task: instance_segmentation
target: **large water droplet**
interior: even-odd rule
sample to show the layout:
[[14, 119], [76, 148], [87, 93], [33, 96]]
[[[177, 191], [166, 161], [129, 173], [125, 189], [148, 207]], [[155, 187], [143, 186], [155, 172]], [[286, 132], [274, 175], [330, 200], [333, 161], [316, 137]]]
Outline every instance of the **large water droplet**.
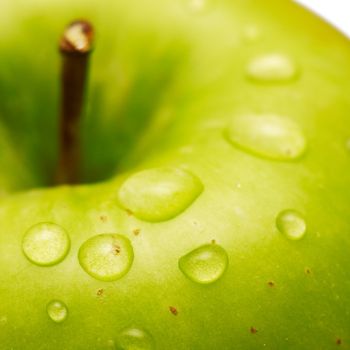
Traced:
[[298, 212], [291, 209], [282, 211], [277, 217], [276, 220], [276, 225], [279, 231], [283, 234], [288, 238], [292, 240], [299, 240], [305, 235], [306, 231], [306, 224], [304, 219], [302, 215]]
[[216, 244], [206, 244], [190, 252], [179, 259], [179, 268], [190, 280], [202, 284], [209, 284], [214, 282], [222, 276], [228, 265], [228, 257], [226, 251], [220, 246]]
[[66, 319], [68, 315], [68, 309], [66, 305], [61, 301], [57, 300], [53, 300], [47, 304], [47, 312], [49, 316], [54, 322], [59, 323], [63, 322]]
[[232, 119], [227, 130], [228, 139], [236, 146], [257, 155], [276, 160], [291, 160], [299, 157], [306, 151], [306, 140], [300, 128], [294, 121], [282, 116], [266, 114], [260, 115], [238, 115]]
[[134, 255], [132, 245], [128, 238], [118, 234], [100, 234], [89, 239], [80, 247], [78, 255], [79, 261], [83, 269], [91, 276], [99, 280], [106, 281], [114, 281], [119, 279], [125, 275], [129, 270], [133, 262]]
[[137, 218], [151, 222], [164, 221], [172, 218], [184, 211], [199, 195], [203, 189], [203, 185], [197, 177], [187, 171], [176, 168], [157, 168], [142, 171], [131, 176], [123, 183], [119, 191], [119, 201], [124, 208], [130, 210]]
[[121, 350], [151, 350], [155, 349], [155, 343], [153, 338], [146, 330], [138, 328], [126, 328], [120, 332], [116, 340], [116, 349]]
[[22, 243], [22, 248], [25, 255], [30, 261], [38, 265], [44, 266], [48, 266], [56, 264], [62, 261], [68, 253], [70, 246], [70, 240], [68, 234], [62, 227], [52, 223], [39, 223], [30, 228], [25, 234]]
[[277, 53], [272, 53], [259, 56], [252, 59], [248, 64], [246, 69], [246, 73], [249, 78], [256, 81], [265, 82], [277, 82], [290, 81], [294, 79], [298, 76], [298, 71], [297, 67], [295, 63], [291, 58], [286, 55]]

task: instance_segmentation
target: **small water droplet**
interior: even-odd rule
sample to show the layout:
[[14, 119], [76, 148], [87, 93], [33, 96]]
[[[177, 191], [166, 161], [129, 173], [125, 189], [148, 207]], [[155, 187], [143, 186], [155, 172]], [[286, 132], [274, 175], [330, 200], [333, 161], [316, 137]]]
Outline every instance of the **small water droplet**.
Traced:
[[139, 328], [126, 328], [120, 332], [116, 340], [116, 349], [127, 350], [151, 350], [155, 349], [155, 343], [153, 338], [146, 330]]
[[68, 309], [66, 305], [61, 301], [57, 300], [53, 300], [48, 303], [47, 308], [47, 312], [49, 316], [54, 322], [59, 323], [63, 322], [67, 318], [68, 314]]
[[106, 281], [114, 281], [119, 279], [127, 273], [131, 267], [134, 257], [133, 248], [129, 239], [119, 234], [99, 234], [89, 239], [83, 243], [79, 250], [78, 256], [80, 264], [85, 271], [91, 276], [99, 280]]
[[232, 119], [228, 127], [227, 132], [228, 140], [234, 145], [244, 150], [259, 156], [271, 159], [280, 160], [291, 160], [300, 157], [306, 150], [306, 140], [299, 126], [292, 120], [285, 117], [271, 114], [253, 115], [238, 115]]
[[182, 169], [174, 168], [156, 168], [139, 172], [129, 177], [122, 185], [119, 191], [119, 200], [122, 206], [127, 209], [132, 211], [137, 218], [147, 221], [154, 222], [168, 220], [176, 216], [185, 210], [199, 195], [203, 191], [203, 186], [199, 179], [194, 175]]
[[306, 231], [306, 224], [304, 219], [302, 215], [298, 212], [294, 210], [289, 209], [283, 211], [277, 216], [276, 221], [276, 225], [279, 231], [283, 234], [288, 238], [292, 240], [299, 240], [305, 235]]
[[70, 248], [70, 240], [66, 231], [60, 226], [53, 223], [39, 223], [30, 228], [25, 234], [22, 243], [22, 248], [25, 255], [32, 263], [42, 266], [47, 266], [54, 265], [62, 261], [68, 253]]
[[295, 63], [291, 58], [286, 55], [277, 53], [272, 53], [259, 56], [252, 59], [248, 64], [246, 70], [247, 77], [253, 80], [261, 82], [281, 82], [285, 81], [288, 82], [295, 79], [298, 75], [298, 71], [297, 67]]
[[209, 284], [218, 280], [224, 273], [228, 265], [228, 257], [226, 252], [219, 244], [206, 244], [190, 252], [179, 259], [179, 268], [189, 279], [197, 283], [204, 284]]

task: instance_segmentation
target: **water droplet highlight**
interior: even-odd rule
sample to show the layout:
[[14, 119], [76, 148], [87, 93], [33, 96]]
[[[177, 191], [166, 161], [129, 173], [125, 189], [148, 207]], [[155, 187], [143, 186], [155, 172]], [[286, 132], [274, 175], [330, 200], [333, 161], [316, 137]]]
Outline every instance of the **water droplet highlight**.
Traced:
[[168, 220], [178, 215], [191, 205], [203, 190], [203, 185], [197, 177], [189, 172], [178, 168], [155, 168], [153, 169], [145, 170], [137, 173], [129, 177], [122, 185], [119, 191], [118, 196], [121, 205], [126, 209], [131, 211], [138, 218], [146, 221], [155, 222]]
[[179, 259], [179, 268], [189, 279], [197, 283], [204, 284], [209, 284], [218, 280], [224, 273], [228, 265], [228, 257], [226, 251], [220, 246], [216, 244], [206, 244], [190, 252]]
[[49, 266], [54, 265], [62, 261], [68, 253], [70, 248], [70, 240], [66, 231], [60, 226], [53, 223], [39, 223], [30, 228], [25, 234], [22, 243], [22, 249], [26, 257], [33, 263], [42, 266]]
[[283, 234], [289, 239], [294, 240], [298, 240], [305, 236], [306, 230], [306, 223], [302, 215], [298, 212], [291, 209], [282, 211], [277, 217], [276, 220], [276, 225], [279, 231]]
[[66, 305], [61, 301], [57, 300], [53, 300], [47, 304], [47, 312], [49, 316], [54, 322], [59, 323], [63, 322], [67, 318], [68, 314], [68, 309]]
[[228, 140], [237, 147], [256, 155], [275, 160], [292, 160], [301, 156], [306, 150], [306, 140], [300, 128], [294, 121], [282, 116], [266, 114], [260, 115], [238, 115], [232, 119], [228, 127], [227, 132]]
[[255, 81], [264, 82], [281, 82], [285, 81], [288, 82], [295, 79], [298, 75], [298, 71], [297, 67], [295, 63], [291, 58], [286, 55], [277, 53], [272, 53], [259, 56], [252, 59], [248, 64], [246, 70], [246, 74], [248, 78]]
[[79, 262], [83, 269], [91, 276], [98, 280], [105, 281], [114, 281], [119, 279], [125, 275], [130, 270], [134, 257], [133, 248], [129, 239], [119, 234], [100, 234], [89, 239], [83, 243], [79, 250], [78, 256]]
[[120, 332], [116, 340], [116, 348], [123, 350], [151, 350], [155, 349], [155, 343], [153, 338], [146, 330], [138, 328], [126, 328]]

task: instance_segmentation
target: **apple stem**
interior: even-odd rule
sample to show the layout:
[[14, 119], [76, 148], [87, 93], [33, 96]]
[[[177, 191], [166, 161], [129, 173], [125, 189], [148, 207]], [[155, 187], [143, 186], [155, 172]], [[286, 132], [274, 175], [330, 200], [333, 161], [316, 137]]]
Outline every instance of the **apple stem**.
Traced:
[[58, 168], [56, 176], [56, 182], [60, 184], [72, 184], [77, 183], [79, 179], [80, 163], [80, 156], [79, 127], [84, 105], [84, 95], [88, 72], [89, 55], [92, 51], [92, 47], [94, 32], [92, 25], [88, 22], [84, 20], [77, 20], [67, 26], [60, 41], [59, 47], [62, 58], [61, 83], [60, 148]]

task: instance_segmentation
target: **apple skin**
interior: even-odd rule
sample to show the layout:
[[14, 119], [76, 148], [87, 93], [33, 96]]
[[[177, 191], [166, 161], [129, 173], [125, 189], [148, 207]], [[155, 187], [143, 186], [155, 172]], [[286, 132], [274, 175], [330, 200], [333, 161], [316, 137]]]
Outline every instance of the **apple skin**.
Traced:
[[[285, 1], [211, 1], [200, 11], [195, 11], [184, 1], [144, 1], [66, 2], [33, 0], [29, 2], [4, 0], [0, 17], [0, 31], [5, 34], [0, 41], [0, 112], [3, 132], [10, 136], [0, 144], [5, 157], [1, 157], [0, 244], [0, 342], [2, 350], [84, 350], [109, 349], [121, 330], [131, 326], [148, 330], [160, 350], [331, 349], [350, 344], [350, 176], [350, 157], [345, 145], [350, 133], [350, 48], [348, 40], [313, 15], [293, 3]], [[87, 111], [82, 130], [84, 167], [83, 182], [103, 181], [98, 184], [38, 189], [31, 188], [48, 185], [57, 160], [57, 145], [50, 141], [56, 139], [58, 94], [58, 58], [55, 41], [66, 22], [77, 17], [91, 18], [98, 30], [97, 48], [93, 58]], [[149, 223], [127, 213], [116, 200], [119, 188], [128, 175], [144, 169], [165, 166], [181, 166], [190, 169], [202, 182], [204, 190], [186, 210], [168, 221]], [[232, 117], [240, 113], [273, 113], [293, 119], [301, 128], [307, 140], [307, 151], [295, 161], [274, 161], [255, 156], [231, 145], [224, 137], [224, 130]], [[89, 238], [100, 233], [119, 233], [129, 238], [134, 248], [134, 262], [129, 272], [117, 282], [102, 282], [91, 277], [78, 265], [78, 249]], [[25, 232], [33, 225], [45, 220], [65, 227], [70, 236], [71, 248], [63, 262], [51, 267], [40, 267], [29, 262], [22, 253], [21, 244]], [[222, 278], [210, 285], [200, 285], [187, 279], [178, 267], [178, 260], [192, 250], [214, 240], [228, 253], [229, 265]], [[244, 72], [251, 57], [271, 52], [284, 53], [295, 59], [300, 71], [296, 81], [266, 84], [249, 81]], [[307, 224], [307, 234], [299, 241], [288, 240], [276, 229], [275, 218], [281, 211], [290, 208], [302, 213]], [[65, 321], [57, 325], [48, 317], [45, 306], [52, 300], [62, 300], [70, 311]]]

